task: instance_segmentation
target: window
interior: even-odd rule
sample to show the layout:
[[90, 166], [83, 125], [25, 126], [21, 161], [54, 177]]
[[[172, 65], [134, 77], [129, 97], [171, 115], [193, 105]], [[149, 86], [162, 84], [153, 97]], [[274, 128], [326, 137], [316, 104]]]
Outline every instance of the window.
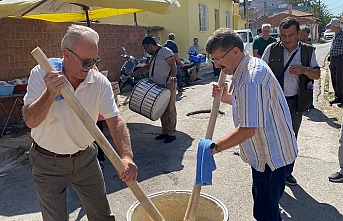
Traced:
[[231, 28], [231, 14], [228, 10], [226, 13], [226, 28]]
[[205, 5], [201, 5], [200, 3], [199, 8], [199, 15], [200, 27], [200, 31], [207, 31], [208, 29], [208, 7]]

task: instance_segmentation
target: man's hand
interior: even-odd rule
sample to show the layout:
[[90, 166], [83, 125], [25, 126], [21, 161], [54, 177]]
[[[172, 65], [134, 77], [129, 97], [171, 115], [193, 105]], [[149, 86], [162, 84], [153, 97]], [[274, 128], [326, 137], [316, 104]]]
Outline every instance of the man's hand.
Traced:
[[212, 97], [221, 96], [221, 102], [229, 104], [232, 104], [232, 97], [231, 93], [228, 92], [228, 84], [226, 83], [223, 84], [223, 90], [221, 95], [221, 87], [216, 83], [215, 83], [211, 86], [213, 86], [212, 91]]
[[176, 77], [171, 76], [170, 79], [171, 84], [172, 83], [176, 83], [177, 79]]
[[61, 89], [66, 86], [66, 80], [65, 76], [60, 74], [60, 72], [56, 71], [52, 71], [44, 76], [43, 79], [47, 88], [47, 93], [55, 97], [59, 94]]
[[121, 173], [120, 178], [123, 182], [134, 181], [136, 180], [138, 175], [137, 171], [138, 169], [136, 165], [130, 157], [124, 157], [123, 156], [122, 161], [124, 165], [124, 170], [122, 174]]
[[305, 71], [304, 68], [307, 68], [300, 65], [291, 65], [288, 69], [288, 70], [290, 74], [294, 74], [299, 75], [304, 74]]

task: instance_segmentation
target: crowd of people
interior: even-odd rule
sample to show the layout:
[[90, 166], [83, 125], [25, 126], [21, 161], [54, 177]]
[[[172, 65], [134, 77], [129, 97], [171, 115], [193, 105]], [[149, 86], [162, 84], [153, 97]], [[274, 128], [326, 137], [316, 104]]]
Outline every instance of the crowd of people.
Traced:
[[[301, 29], [297, 18], [289, 17], [281, 21], [279, 26], [280, 42], [270, 36], [271, 24], [263, 24], [260, 30], [261, 34], [254, 39], [253, 56], [244, 51], [243, 42], [235, 32], [228, 28], [219, 28], [208, 38], [205, 48], [216, 71], [232, 76], [232, 84], [213, 85], [212, 96], [221, 96], [221, 102], [232, 105], [233, 113], [234, 129], [226, 135], [214, 141], [213, 155], [239, 145], [241, 159], [251, 166], [252, 175], [253, 217], [259, 221], [281, 221], [279, 201], [284, 191], [286, 183], [290, 185], [298, 185], [292, 174], [295, 161], [298, 155], [297, 135], [301, 125], [302, 116], [313, 104], [313, 81], [320, 78], [320, 68], [316, 59], [315, 47], [312, 46], [308, 28]], [[102, 170], [104, 159], [103, 153], [98, 154], [98, 147], [94, 140], [60, 94], [60, 90], [65, 87], [70, 88], [95, 122], [102, 116], [100, 128], [103, 120], [107, 124], [124, 166], [124, 172], [118, 176], [123, 182], [136, 181], [138, 173], [138, 169], [133, 159], [129, 132], [115, 102], [110, 82], [95, 67], [100, 60], [98, 53], [99, 34], [91, 28], [79, 25], [70, 25], [61, 42], [62, 58], [49, 59], [59, 70], [45, 74], [39, 64], [31, 70], [27, 91], [24, 100], [23, 117], [28, 127], [32, 128], [31, 133], [33, 140], [29, 153], [32, 175], [40, 204], [43, 220], [67, 220], [66, 187], [71, 184], [78, 194], [89, 220], [115, 220], [108, 203]], [[135, 71], [131, 75], [148, 72], [148, 78], [153, 82], [170, 90], [170, 98], [166, 109], [161, 118], [161, 134], [154, 138], [168, 144], [175, 140], [177, 118], [176, 101], [176, 92], [183, 89], [179, 81], [181, 77], [181, 69], [184, 65], [178, 55], [179, 52], [174, 33], [169, 33], [167, 42], [162, 46], [152, 37], [145, 37], [142, 41], [142, 48], [152, 56], [147, 65]], [[328, 25], [336, 34], [330, 50], [330, 67], [336, 99], [331, 103], [343, 103], [342, 71], [343, 47], [343, 35], [339, 20], [333, 19]], [[339, 182], [343, 180], [343, 130], [341, 130], [339, 153], [340, 170], [329, 177], [331, 182]], [[188, 52], [192, 54], [200, 54], [199, 38], [194, 38]]]

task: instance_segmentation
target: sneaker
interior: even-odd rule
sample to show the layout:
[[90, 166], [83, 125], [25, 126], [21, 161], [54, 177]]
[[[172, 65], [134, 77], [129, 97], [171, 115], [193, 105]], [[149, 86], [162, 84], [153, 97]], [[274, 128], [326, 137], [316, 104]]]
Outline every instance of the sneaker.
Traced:
[[170, 143], [175, 140], [176, 140], [176, 136], [167, 136], [164, 141], [164, 143]]
[[162, 134], [158, 135], [156, 138], [155, 136], [155, 140], [162, 140], [167, 138], [169, 136], [167, 135]]
[[328, 177], [329, 179], [329, 181], [334, 182], [342, 182], [343, 180], [343, 175], [339, 172], [337, 172]]
[[288, 185], [295, 186], [297, 185], [297, 180], [291, 175], [290, 175], [286, 177], [286, 182]]
[[99, 164], [102, 170], [104, 167], [104, 162], [103, 161], [99, 161]]

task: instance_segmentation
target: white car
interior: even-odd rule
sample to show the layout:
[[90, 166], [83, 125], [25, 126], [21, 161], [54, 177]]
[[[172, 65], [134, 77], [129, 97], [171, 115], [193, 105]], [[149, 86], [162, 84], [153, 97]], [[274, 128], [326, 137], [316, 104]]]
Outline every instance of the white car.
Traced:
[[250, 55], [253, 55], [253, 35], [250, 29], [244, 29], [240, 30], [234, 30], [240, 37], [242, 39], [244, 46], [244, 50], [248, 52], [249, 52]]
[[274, 38], [278, 41], [280, 41], [280, 35], [277, 33], [270, 33], [270, 36]]
[[335, 32], [332, 32], [331, 29], [326, 29], [323, 35], [323, 38], [327, 40], [330, 39], [331, 39], [335, 36]]

